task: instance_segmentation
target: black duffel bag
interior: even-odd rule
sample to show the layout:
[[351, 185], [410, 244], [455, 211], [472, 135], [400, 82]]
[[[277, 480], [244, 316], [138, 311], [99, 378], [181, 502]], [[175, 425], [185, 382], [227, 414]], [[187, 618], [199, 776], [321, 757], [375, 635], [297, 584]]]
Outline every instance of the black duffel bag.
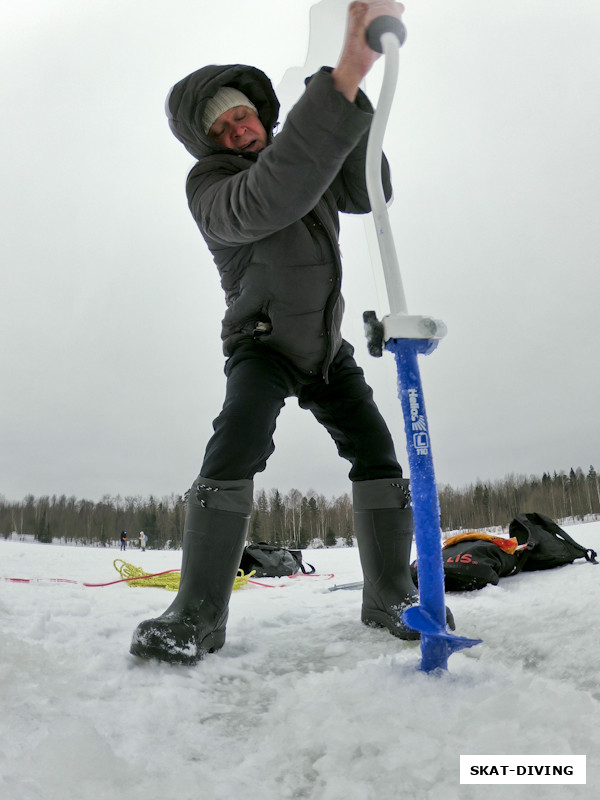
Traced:
[[586, 548], [574, 541], [572, 537], [551, 519], [539, 513], [527, 513], [516, 516], [509, 525], [509, 535], [517, 539], [520, 545], [525, 547], [519, 555], [516, 571], [533, 571], [553, 568], [571, 563], [579, 558], [583, 558], [592, 563], [597, 564], [597, 554], [594, 550]]
[[299, 572], [310, 575], [316, 571], [313, 565], [303, 563], [301, 550], [283, 548], [261, 542], [256, 544], [250, 544], [244, 548], [239, 568], [247, 575], [254, 571], [256, 577], [280, 577], [293, 575]]
[[[497, 585], [500, 578], [508, 575], [515, 569], [517, 561], [515, 541], [475, 532], [453, 536], [443, 547], [442, 554], [445, 591], [468, 591], [480, 589], [489, 584]], [[417, 561], [411, 565], [411, 574], [416, 585], [417, 583]]]

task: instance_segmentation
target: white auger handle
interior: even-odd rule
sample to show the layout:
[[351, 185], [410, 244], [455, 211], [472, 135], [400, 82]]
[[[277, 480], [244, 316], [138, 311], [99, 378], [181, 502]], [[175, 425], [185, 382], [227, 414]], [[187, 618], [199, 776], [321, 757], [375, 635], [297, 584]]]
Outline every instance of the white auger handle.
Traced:
[[399, 46], [404, 40], [404, 36], [400, 39], [392, 28], [398, 29], [398, 24], [405, 35], [405, 28], [397, 18], [386, 15], [375, 19], [368, 27], [366, 35], [369, 46], [376, 51], [384, 53], [384, 76], [376, 109], [371, 126], [367, 147], [365, 172], [367, 188], [377, 235], [391, 313], [407, 314], [407, 306], [401, 279], [381, 178], [381, 160], [384, 136], [396, 87], [399, 59]]
[[[381, 162], [384, 135], [396, 87], [399, 63], [399, 49], [406, 39], [406, 29], [398, 18], [385, 15], [375, 18], [370, 24], [366, 33], [367, 42], [372, 49], [384, 53], [384, 73], [380, 94], [370, 130], [366, 156], [365, 177], [376, 231], [390, 308], [390, 314], [383, 318], [383, 342], [393, 338], [441, 339], [448, 331], [442, 321], [427, 317], [409, 315], [383, 189], [381, 181]], [[370, 316], [372, 332], [373, 320]]]

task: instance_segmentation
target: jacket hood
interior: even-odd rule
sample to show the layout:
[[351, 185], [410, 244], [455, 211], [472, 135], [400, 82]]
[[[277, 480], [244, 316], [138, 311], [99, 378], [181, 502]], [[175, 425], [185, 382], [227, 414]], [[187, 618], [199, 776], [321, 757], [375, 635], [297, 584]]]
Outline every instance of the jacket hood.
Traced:
[[173, 86], [167, 97], [165, 108], [171, 130], [197, 160], [212, 153], [228, 151], [203, 132], [202, 119], [207, 101], [223, 86], [232, 86], [245, 94], [257, 108], [259, 118], [267, 133], [270, 142], [278, 118], [279, 110], [279, 103], [269, 78], [260, 70], [249, 65], [210, 65], [193, 72]]

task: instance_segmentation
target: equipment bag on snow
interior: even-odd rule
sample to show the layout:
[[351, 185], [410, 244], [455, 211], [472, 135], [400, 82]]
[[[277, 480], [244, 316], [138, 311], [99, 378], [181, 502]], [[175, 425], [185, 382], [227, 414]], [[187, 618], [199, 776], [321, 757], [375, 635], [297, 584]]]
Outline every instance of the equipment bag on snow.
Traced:
[[[497, 585], [500, 578], [526, 571], [549, 569], [568, 564], [579, 558], [584, 558], [591, 563], [598, 564], [596, 551], [584, 547], [576, 542], [550, 518], [538, 513], [520, 514], [509, 525], [509, 538], [499, 537], [477, 532], [469, 532], [446, 539], [442, 549], [445, 591], [466, 591], [480, 589], [489, 584]], [[410, 566], [413, 579], [417, 583], [417, 561]]]
[[[480, 589], [489, 584], [496, 585], [501, 577], [509, 575], [516, 567], [518, 542], [515, 538], [508, 539], [474, 531], [449, 537], [443, 545], [442, 552], [445, 591], [468, 591]], [[411, 574], [416, 585], [418, 581], [417, 566], [416, 560], [411, 566]]]
[[509, 528], [509, 534], [517, 540], [520, 546], [525, 546], [519, 554], [515, 572], [549, 569], [571, 563], [578, 558], [584, 558], [591, 563], [598, 564], [596, 551], [584, 547], [576, 542], [550, 518], [538, 513], [520, 514], [511, 521]]
[[240, 567], [246, 575], [255, 570], [256, 577], [280, 577], [293, 575], [301, 571], [306, 574], [311, 574], [315, 572], [314, 566], [303, 563], [301, 550], [292, 550], [270, 545], [261, 542], [257, 544], [252, 544], [245, 547], [241, 559]]

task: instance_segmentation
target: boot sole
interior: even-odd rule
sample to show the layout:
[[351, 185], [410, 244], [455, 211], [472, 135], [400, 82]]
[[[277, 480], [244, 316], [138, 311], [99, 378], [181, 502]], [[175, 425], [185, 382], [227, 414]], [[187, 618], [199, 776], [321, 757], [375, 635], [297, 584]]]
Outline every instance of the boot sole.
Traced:
[[222, 648], [225, 642], [225, 631], [220, 632], [212, 632], [205, 637], [200, 644], [190, 641], [188, 647], [180, 647], [170, 650], [166, 647], [164, 642], [145, 642], [141, 639], [134, 637], [130, 647], [130, 653], [135, 656], [147, 660], [156, 660], [167, 663], [186, 665], [193, 665], [199, 662], [208, 654], [216, 652]]
[[409, 641], [419, 640], [420, 636], [419, 632], [413, 630], [398, 620], [395, 620], [387, 613], [375, 610], [367, 611], [363, 610], [361, 613], [361, 620], [366, 626], [387, 629], [390, 633], [398, 638]]

